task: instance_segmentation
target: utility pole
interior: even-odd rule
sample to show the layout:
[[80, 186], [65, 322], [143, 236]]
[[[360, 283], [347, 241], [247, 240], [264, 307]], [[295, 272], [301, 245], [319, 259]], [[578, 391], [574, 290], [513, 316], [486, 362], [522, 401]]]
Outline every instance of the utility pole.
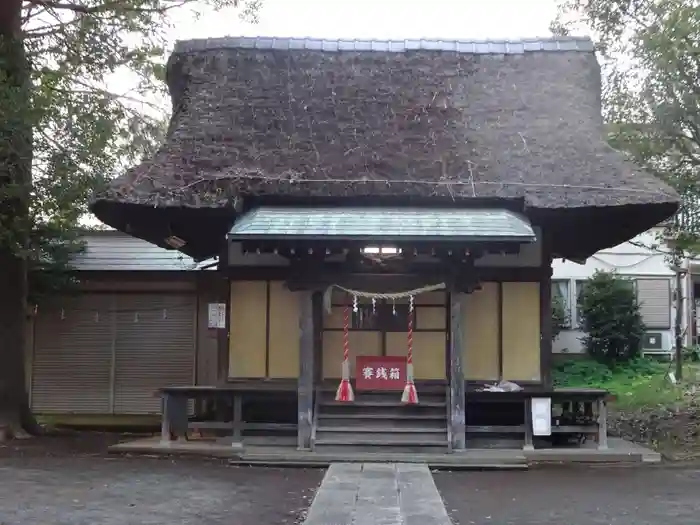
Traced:
[[[683, 279], [687, 270], [681, 267], [680, 264], [676, 264], [672, 267], [675, 273], [675, 320], [674, 324], [675, 346], [675, 374], [677, 382], [682, 380], [683, 370], [683, 332], [682, 328], [683, 320], [683, 294], [682, 290], [683, 284]], [[677, 258], [676, 262], [679, 262]]]

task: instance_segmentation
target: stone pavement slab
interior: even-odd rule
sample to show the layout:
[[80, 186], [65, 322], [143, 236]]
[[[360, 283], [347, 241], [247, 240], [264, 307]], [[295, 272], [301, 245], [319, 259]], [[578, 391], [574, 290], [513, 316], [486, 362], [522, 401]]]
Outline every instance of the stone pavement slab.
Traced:
[[335, 463], [330, 466], [312, 504], [304, 525], [452, 525], [427, 465], [396, 463]]
[[400, 496], [403, 521], [401, 525], [442, 525], [451, 524], [444, 503], [434, 482], [433, 477], [427, 466], [412, 464], [397, 464], [398, 484]]

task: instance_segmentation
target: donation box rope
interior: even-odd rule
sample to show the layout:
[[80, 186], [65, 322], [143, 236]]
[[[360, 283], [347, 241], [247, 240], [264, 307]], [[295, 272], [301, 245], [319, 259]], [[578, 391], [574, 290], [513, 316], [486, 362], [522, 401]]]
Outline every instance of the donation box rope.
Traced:
[[[418, 404], [418, 397], [414, 382], [413, 359], [413, 330], [414, 308], [414, 297], [419, 294], [445, 289], [445, 283], [441, 283], [406, 291], [390, 293], [375, 293], [349, 289], [335, 284], [328, 287], [324, 294], [323, 301], [325, 310], [331, 314], [332, 298], [332, 291], [334, 287], [351, 295], [353, 303], [353, 312], [358, 313], [358, 297], [370, 298], [374, 301], [378, 299], [383, 300], [393, 300], [405, 298], [409, 298], [408, 329], [408, 337], [407, 342], [408, 346], [407, 359], [406, 382], [401, 399], [404, 404]], [[336, 393], [336, 400], [344, 402], [354, 402], [354, 393], [350, 382], [349, 347], [350, 303], [344, 305], [343, 332], [343, 355], [341, 381]]]

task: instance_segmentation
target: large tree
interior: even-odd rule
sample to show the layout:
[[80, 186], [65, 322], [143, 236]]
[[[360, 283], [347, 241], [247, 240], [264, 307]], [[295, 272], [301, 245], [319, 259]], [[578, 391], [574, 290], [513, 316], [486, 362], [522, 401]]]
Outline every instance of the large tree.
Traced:
[[[90, 192], [106, 179], [150, 153], [161, 138], [167, 121], [164, 92], [165, 57], [172, 12], [177, 9], [189, 9], [195, 17], [199, 9], [242, 5], [241, 15], [254, 19], [260, 0], [47, 0], [0, 0], [0, 365], [0, 432], [5, 435], [37, 430], [28, 405], [24, 353], [27, 315], [42, 295], [66, 284], [67, 274], [53, 270], [65, 268], [70, 254], [79, 249], [78, 222], [85, 212]], [[129, 89], [121, 91], [110, 86], [126, 79]]]
[[697, 253], [700, 249], [700, 7], [696, 0], [562, 0], [560, 17], [553, 25], [554, 33], [564, 33], [585, 27], [592, 33], [603, 61], [604, 86], [603, 93], [603, 112], [608, 125], [610, 145], [627, 153], [635, 162], [669, 182], [682, 196], [681, 209], [675, 220], [668, 225], [666, 234], [675, 239], [681, 252]]

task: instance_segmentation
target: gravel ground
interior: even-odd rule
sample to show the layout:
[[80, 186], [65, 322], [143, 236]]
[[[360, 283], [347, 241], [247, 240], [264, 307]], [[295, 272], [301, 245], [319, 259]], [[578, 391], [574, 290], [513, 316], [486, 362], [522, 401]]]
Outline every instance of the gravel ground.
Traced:
[[104, 453], [104, 445], [115, 441], [114, 437], [107, 435], [31, 439], [0, 447], [0, 525], [48, 524], [57, 525], [142, 525], [179, 524], [216, 525], [220, 524], [287, 525], [301, 523], [324, 473], [323, 469], [282, 469], [230, 466], [221, 461], [109, 456]]
[[446, 472], [434, 473], [435, 482], [455, 525], [654, 525], [697, 525], [700, 521], [700, 468], [633, 467], [597, 467], [593, 468], [551, 468], [521, 472]]

